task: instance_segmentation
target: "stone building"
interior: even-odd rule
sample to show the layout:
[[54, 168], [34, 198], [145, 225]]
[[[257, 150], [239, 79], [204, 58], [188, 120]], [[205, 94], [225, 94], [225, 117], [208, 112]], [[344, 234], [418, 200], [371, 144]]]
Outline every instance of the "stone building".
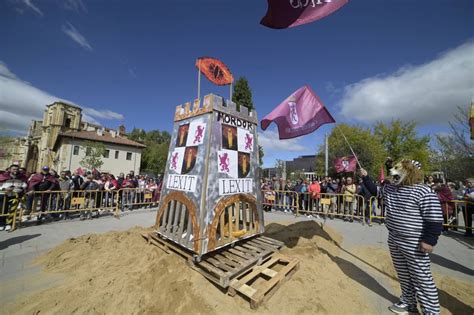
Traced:
[[26, 168], [28, 172], [38, 172], [42, 166], [46, 165], [58, 171], [67, 169], [72, 170], [77, 169], [81, 160], [85, 153], [84, 147], [84, 141], [102, 142], [106, 148], [106, 153], [103, 159], [104, 164], [101, 170], [115, 173], [134, 171], [137, 175], [140, 170], [141, 155], [144, 145], [126, 138], [124, 126], [120, 126], [118, 131], [82, 121], [82, 109], [78, 106], [62, 102], [56, 102], [46, 106], [42, 121], [32, 121], [26, 137], [14, 140], [14, 145], [5, 147], [2, 143], [3, 155], [0, 151], [0, 165], [2, 169], [15, 162]]

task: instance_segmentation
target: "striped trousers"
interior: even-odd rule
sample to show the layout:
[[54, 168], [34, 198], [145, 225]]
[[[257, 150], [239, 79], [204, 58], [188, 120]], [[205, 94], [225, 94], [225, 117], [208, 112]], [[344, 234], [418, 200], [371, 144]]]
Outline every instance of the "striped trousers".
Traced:
[[388, 244], [391, 256], [400, 283], [402, 294], [399, 300], [406, 304], [416, 306], [418, 300], [423, 314], [440, 314], [440, 308], [438, 296], [438, 292], [431, 273], [429, 254], [418, 251], [420, 240], [419, 238], [407, 238], [389, 233]]

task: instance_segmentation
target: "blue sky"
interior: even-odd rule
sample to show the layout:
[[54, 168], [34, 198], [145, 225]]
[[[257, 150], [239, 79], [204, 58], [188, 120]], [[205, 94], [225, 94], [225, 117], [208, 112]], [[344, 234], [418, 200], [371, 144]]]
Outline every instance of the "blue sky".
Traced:
[[[266, 11], [266, 0], [176, 0], [172, 1], [58, 0], [7, 0], [0, 3], [0, 117], [1, 129], [16, 133], [21, 132], [32, 118], [40, 118], [43, 105], [55, 99], [64, 99], [84, 107], [87, 118], [113, 128], [124, 122], [128, 130], [134, 128], [171, 130], [175, 106], [194, 99], [197, 94], [197, 71], [194, 64], [198, 56], [213, 56], [225, 62], [236, 77], [245, 76], [252, 87], [254, 104], [261, 119], [294, 90], [308, 83], [320, 97], [337, 121], [369, 125], [375, 121], [395, 118], [419, 120], [421, 133], [446, 132], [448, 120], [458, 105], [468, 106], [473, 96], [474, 46], [473, 41], [474, 1], [408, 0], [376, 0], [352, 1], [334, 14], [317, 22], [285, 30], [275, 30], [263, 27], [258, 23]], [[313, 154], [333, 125], [326, 125], [311, 135], [288, 141], [278, 141], [275, 127], [259, 134], [266, 151], [265, 165], [272, 166], [276, 158], [289, 159], [302, 154]], [[228, 88], [214, 86], [204, 79], [201, 94], [215, 93], [228, 97]]]

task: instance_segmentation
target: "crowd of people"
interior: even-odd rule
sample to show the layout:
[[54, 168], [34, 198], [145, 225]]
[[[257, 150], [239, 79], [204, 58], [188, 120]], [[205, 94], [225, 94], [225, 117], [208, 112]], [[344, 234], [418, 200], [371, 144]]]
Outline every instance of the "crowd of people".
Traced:
[[[10, 230], [12, 226], [13, 213], [21, 206], [26, 219], [32, 214], [37, 214], [36, 218], [39, 223], [48, 219], [66, 219], [75, 214], [73, 210], [94, 209], [95, 211], [80, 211], [80, 219], [89, 219], [98, 214], [104, 209], [114, 209], [118, 205], [121, 210], [132, 209], [140, 205], [154, 205], [158, 203], [162, 184], [160, 179], [144, 175], [136, 175], [132, 170], [126, 175], [122, 172], [117, 176], [96, 171], [85, 171], [77, 170], [73, 172], [66, 170], [59, 173], [45, 165], [38, 173], [28, 174], [25, 169], [13, 164], [5, 171], [0, 173], [0, 230]], [[269, 211], [299, 212], [311, 216], [342, 217], [344, 221], [352, 222], [355, 218], [360, 219], [365, 217], [367, 223], [371, 223], [370, 216], [378, 218], [378, 222], [383, 224], [384, 208], [381, 194], [383, 185], [388, 181], [376, 182], [379, 193], [371, 200], [372, 195], [361, 179], [348, 176], [339, 178], [325, 177], [302, 178], [294, 181], [275, 177], [271, 179], [262, 179], [261, 183], [264, 210]], [[442, 207], [446, 233], [449, 227], [456, 229], [458, 213], [462, 212], [466, 228], [466, 236], [472, 236], [472, 214], [474, 206], [474, 179], [469, 179], [464, 183], [445, 182], [432, 176], [428, 176], [425, 181], [438, 195]], [[78, 205], [73, 202], [76, 196], [84, 203]]]
[[[352, 222], [355, 217], [365, 217], [367, 223], [370, 224], [369, 215], [378, 218], [378, 222], [383, 224], [385, 214], [381, 189], [388, 180], [376, 182], [378, 193], [370, 203], [372, 195], [363, 182], [361, 178], [355, 179], [350, 176], [338, 178], [326, 177], [301, 178], [297, 180], [285, 180], [278, 177], [262, 179], [261, 184], [263, 195], [264, 210], [269, 211], [274, 210], [294, 213], [298, 211], [309, 216], [327, 216], [331, 219], [335, 216], [340, 216], [345, 221]], [[472, 216], [474, 205], [474, 179], [468, 179], [464, 182], [444, 182], [440, 179], [429, 175], [425, 180], [425, 184], [431, 187], [437, 194], [442, 207], [445, 226], [445, 232], [449, 229], [448, 225], [453, 225], [452, 230], [456, 229], [458, 213], [462, 212], [466, 228], [465, 236], [472, 236]], [[321, 202], [324, 198], [328, 202]]]
[[[117, 177], [112, 174], [95, 171], [85, 171], [77, 170], [73, 172], [66, 170], [59, 173], [45, 165], [39, 173], [27, 174], [26, 169], [13, 164], [5, 171], [0, 173], [0, 230], [10, 230], [12, 226], [13, 214], [19, 207], [23, 207], [25, 217], [29, 219], [31, 214], [36, 214], [37, 223], [50, 219], [65, 219], [74, 214], [73, 210], [92, 209], [96, 211], [77, 211], [82, 219], [90, 219], [95, 215], [99, 215], [102, 209], [114, 209], [118, 204], [123, 212], [127, 208], [132, 209], [140, 205], [153, 205], [159, 202], [161, 187], [161, 180], [145, 175], [137, 175], [131, 170], [127, 175], [120, 173]], [[75, 197], [80, 200], [77, 204], [73, 201]]]

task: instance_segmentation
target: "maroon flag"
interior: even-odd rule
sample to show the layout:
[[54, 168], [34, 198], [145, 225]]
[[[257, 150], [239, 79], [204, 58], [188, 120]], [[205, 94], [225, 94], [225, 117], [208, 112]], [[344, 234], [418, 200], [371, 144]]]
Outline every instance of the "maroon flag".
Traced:
[[279, 139], [289, 139], [304, 135], [312, 132], [319, 128], [323, 124], [336, 122], [317, 95], [307, 85], [300, 88], [292, 94], [279, 105], [261, 121], [261, 127], [264, 131], [273, 122], [277, 123], [279, 134]]
[[345, 157], [337, 158], [334, 161], [334, 166], [337, 173], [346, 172], [355, 172], [357, 163], [355, 156], [343, 156]]
[[312, 22], [323, 18], [331, 14], [349, 2], [346, 0], [268, 0], [268, 7], [266, 15], [261, 19], [261, 24], [268, 27], [277, 29], [288, 28]]
[[379, 177], [378, 179], [380, 183], [384, 182], [385, 178], [384, 171], [384, 165], [382, 165], [379, 172]]

